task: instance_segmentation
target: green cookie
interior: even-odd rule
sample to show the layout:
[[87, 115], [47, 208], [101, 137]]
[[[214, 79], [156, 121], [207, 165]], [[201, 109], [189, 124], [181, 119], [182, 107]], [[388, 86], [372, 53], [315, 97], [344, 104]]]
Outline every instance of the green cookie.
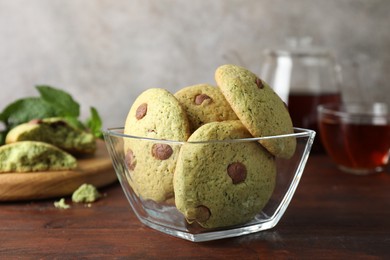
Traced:
[[234, 112], [219, 89], [219, 88], [206, 84], [199, 84], [183, 88], [176, 93], [175, 92], [175, 96], [186, 110], [191, 126], [191, 131], [193, 132], [202, 125], [206, 123], [217, 121], [234, 120], [238, 119]]
[[[239, 120], [233, 121], [213, 122], [204, 125], [197, 129], [183, 146], [180, 152], [174, 177], [175, 203], [179, 211], [183, 213], [189, 224], [195, 221], [205, 228], [215, 228], [240, 224], [250, 221], [257, 214], [261, 212], [271, 196], [275, 186], [276, 168], [274, 157], [257, 142], [227, 141], [232, 139], [251, 138], [250, 134]], [[210, 140], [220, 140], [215, 142]]]
[[67, 170], [75, 169], [77, 166], [77, 161], [73, 156], [58, 148], [47, 143], [34, 141], [23, 141], [0, 146], [0, 172], [29, 172], [44, 171]]
[[[262, 137], [278, 135], [290, 134], [294, 132], [292, 122], [287, 108], [285, 104], [275, 92], [263, 81], [253, 73], [246, 69], [235, 65], [223, 65], [216, 70], [215, 77], [217, 83], [225, 97], [241, 121], [254, 137]], [[296, 147], [296, 140], [293, 136], [287, 138], [267, 139], [260, 142], [269, 152], [278, 157], [289, 158], [294, 154]]]
[[[173, 196], [173, 185], [172, 180], [181, 143], [152, 141], [134, 138], [126, 138], [124, 144], [125, 158], [129, 174], [128, 179], [130, 184], [135, 192], [144, 199], [149, 199], [158, 202], [165, 201]], [[129, 135], [157, 139], [161, 140], [186, 141], [190, 134], [190, 128], [186, 113], [176, 98], [171, 93], [164, 89], [157, 88], [153, 88], [145, 91], [138, 96], [131, 108], [126, 119], [124, 134]]]
[[10, 143], [22, 141], [39, 141], [48, 143], [58, 147], [59, 148], [73, 154], [91, 154], [95, 152], [96, 148], [96, 140], [93, 134], [77, 129], [72, 126], [63, 118], [45, 118], [47, 119], [36, 120], [16, 126], [16, 127], [10, 130], [6, 137], [6, 143]]

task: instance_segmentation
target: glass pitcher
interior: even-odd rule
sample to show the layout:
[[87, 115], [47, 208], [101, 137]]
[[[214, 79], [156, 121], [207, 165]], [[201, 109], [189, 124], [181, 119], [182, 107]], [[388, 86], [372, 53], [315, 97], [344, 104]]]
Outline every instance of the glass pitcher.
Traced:
[[[310, 38], [305, 38], [299, 39], [293, 38], [288, 40], [288, 44], [285, 48], [277, 49], [268, 49], [264, 51], [263, 62], [260, 75], [262, 79], [266, 81], [283, 100], [288, 106], [294, 126], [311, 129], [318, 132], [317, 109], [318, 105], [326, 103], [341, 103], [340, 80], [341, 80], [340, 69], [329, 50], [320, 47], [312, 46]], [[325, 152], [319, 138], [317, 138], [312, 148], [312, 152]]]

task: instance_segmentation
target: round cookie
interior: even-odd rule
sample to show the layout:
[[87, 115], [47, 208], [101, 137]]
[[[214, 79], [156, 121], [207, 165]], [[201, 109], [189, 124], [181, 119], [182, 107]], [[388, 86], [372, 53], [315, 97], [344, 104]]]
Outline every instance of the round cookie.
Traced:
[[[253, 73], [246, 69], [235, 65], [223, 65], [218, 68], [215, 73], [215, 79], [222, 92], [236, 114], [249, 131], [255, 137], [263, 137], [277, 135], [290, 134], [294, 132], [292, 122], [286, 105], [274, 91], [263, 81]], [[289, 158], [294, 154], [296, 147], [296, 139], [293, 137], [288, 137], [284, 138], [272, 138], [259, 141], [269, 152], [278, 157]]]
[[[158, 141], [148, 139], [136, 138], [125, 138], [124, 146], [125, 158], [129, 175], [129, 180], [130, 184], [136, 193], [144, 199], [148, 199], [160, 202], [173, 197], [173, 176], [176, 164], [176, 160], [180, 149], [181, 143]], [[176, 98], [171, 93], [164, 89], [158, 88], [153, 88], [145, 91], [138, 96], [131, 108], [126, 119], [124, 133], [127, 135], [157, 139], [180, 141], [186, 141], [190, 135], [189, 124], [186, 113]]]
[[[175, 203], [179, 211], [183, 213], [189, 224], [195, 221], [205, 228], [216, 228], [244, 223], [249, 221], [262, 210], [270, 198], [274, 189], [276, 174], [275, 158], [256, 141], [246, 142], [227, 141], [223, 142], [222, 140], [245, 138], [251, 137], [251, 135], [238, 119], [233, 121], [213, 122], [204, 125], [197, 129], [183, 146], [180, 152], [174, 177]], [[208, 140], [221, 140], [215, 142], [203, 142]]]
[[199, 84], [183, 88], [174, 94], [175, 96], [183, 106], [187, 112], [188, 118], [190, 122], [192, 132], [194, 131], [202, 125], [206, 123], [217, 121], [234, 120], [238, 119], [234, 112], [219, 89], [219, 88], [206, 84]]

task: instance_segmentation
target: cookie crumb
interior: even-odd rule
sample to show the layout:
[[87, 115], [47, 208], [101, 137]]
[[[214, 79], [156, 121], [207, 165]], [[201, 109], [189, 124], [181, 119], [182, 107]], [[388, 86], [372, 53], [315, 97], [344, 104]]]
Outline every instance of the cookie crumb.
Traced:
[[73, 192], [72, 197], [72, 201], [78, 203], [83, 203], [81, 202], [89, 203], [94, 202], [100, 198], [102, 196], [98, 191], [95, 186], [94, 186], [90, 184], [82, 184], [77, 190]]
[[55, 208], [64, 209], [69, 209], [70, 207], [70, 206], [68, 203], [67, 205], [64, 198], [62, 198], [58, 201], [55, 201], [54, 204]]

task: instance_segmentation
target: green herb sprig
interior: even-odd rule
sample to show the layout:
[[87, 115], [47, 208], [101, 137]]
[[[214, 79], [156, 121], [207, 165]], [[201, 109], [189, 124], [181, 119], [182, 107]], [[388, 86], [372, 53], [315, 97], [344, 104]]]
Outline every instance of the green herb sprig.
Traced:
[[0, 133], [0, 145], [4, 144], [5, 137], [9, 130], [16, 126], [34, 119], [42, 119], [50, 117], [61, 117], [67, 120], [69, 123], [78, 128], [91, 131], [97, 138], [102, 138], [102, 131], [101, 133], [102, 121], [97, 109], [93, 107], [90, 108], [91, 115], [85, 122], [79, 121], [80, 111], [80, 105], [75, 101], [71, 95], [64, 91], [47, 85], [41, 85], [36, 87], [40, 95], [39, 97], [29, 97], [17, 100], [6, 106], [0, 114], [0, 121], [4, 123], [5, 128]]

